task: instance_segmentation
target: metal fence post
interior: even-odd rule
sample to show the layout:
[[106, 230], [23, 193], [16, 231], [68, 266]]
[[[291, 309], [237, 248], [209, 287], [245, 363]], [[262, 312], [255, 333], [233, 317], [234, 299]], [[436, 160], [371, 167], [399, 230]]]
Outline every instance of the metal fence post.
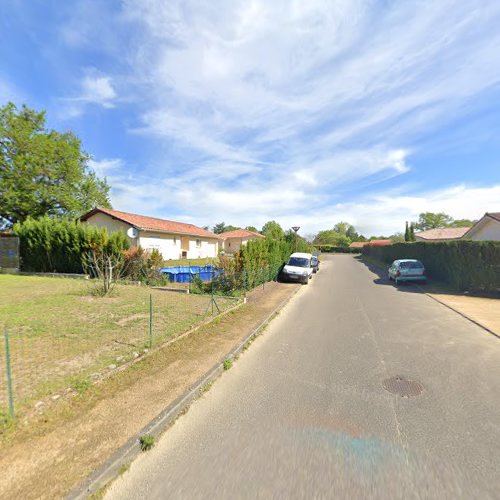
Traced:
[[149, 346], [150, 350], [152, 348], [153, 336], [153, 315], [152, 298], [152, 294], [150, 294], [149, 313]]
[[247, 301], [246, 288], [247, 290], [247, 279], [246, 270], [244, 270], [243, 273], [243, 279], [244, 297], [243, 302], [246, 303]]
[[14, 418], [14, 404], [13, 400], [12, 377], [11, 371], [10, 352], [10, 346], [8, 330], [5, 325], [4, 332], [5, 346], [6, 364], [7, 386], [8, 393], [9, 413], [11, 418]]
[[212, 264], [211, 273], [211, 311], [213, 317], [214, 311], [214, 268]]

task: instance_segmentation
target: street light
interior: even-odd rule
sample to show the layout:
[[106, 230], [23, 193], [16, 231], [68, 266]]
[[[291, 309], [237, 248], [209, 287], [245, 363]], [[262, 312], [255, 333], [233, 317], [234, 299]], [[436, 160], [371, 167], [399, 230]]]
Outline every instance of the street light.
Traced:
[[297, 252], [298, 246], [298, 237], [297, 235], [298, 231], [300, 228], [299, 226], [295, 226], [291, 228], [295, 233], [295, 252]]

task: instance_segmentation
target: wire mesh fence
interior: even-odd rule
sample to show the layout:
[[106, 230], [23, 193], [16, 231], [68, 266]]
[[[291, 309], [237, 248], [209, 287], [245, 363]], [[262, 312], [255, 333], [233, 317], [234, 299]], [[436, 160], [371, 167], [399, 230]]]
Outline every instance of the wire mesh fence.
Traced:
[[81, 392], [116, 369], [142, 356], [151, 349], [166, 342], [240, 303], [245, 301], [248, 291], [276, 279], [279, 273], [279, 267], [265, 266], [259, 269], [236, 272], [214, 272], [207, 282], [195, 276], [180, 289], [173, 288], [168, 280], [156, 287], [127, 284], [117, 284], [111, 295], [102, 297], [94, 293], [95, 282], [82, 280], [0, 275], [0, 353], [0, 425], [13, 417], [31, 412], [69, 393]]

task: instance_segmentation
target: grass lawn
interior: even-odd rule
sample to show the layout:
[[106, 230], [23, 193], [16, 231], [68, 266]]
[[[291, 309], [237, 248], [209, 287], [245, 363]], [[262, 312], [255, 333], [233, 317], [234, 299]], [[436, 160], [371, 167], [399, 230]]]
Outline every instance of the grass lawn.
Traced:
[[[91, 281], [57, 278], [5, 275], [0, 275], [0, 329], [6, 327], [9, 333], [14, 397], [17, 411], [31, 407], [39, 399], [50, 395], [61, 394], [70, 387], [76, 390], [85, 389], [93, 378], [99, 378], [105, 371], [110, 370], [141, 354], [149, 347], [150, 334], [149, 302], [151, 293], [153, 301], [153, 346], [181, 333], [198, 324], [210, 315], [209, 296], [170, 292], [152, 289], [146, 286], [118, 285], [110, 297], [99, 297], [92, 294], [94, 285]], [[4, 412], [7, 404], [7, 391], [4, 383], [6, 370], [4, 342], [3, 337], [0, 346], [0, 370], [2, 381], [0, 388], [0, 412]], [[218, 298], [218, 304], [222, 311], [234, 304], [234, 300]]]

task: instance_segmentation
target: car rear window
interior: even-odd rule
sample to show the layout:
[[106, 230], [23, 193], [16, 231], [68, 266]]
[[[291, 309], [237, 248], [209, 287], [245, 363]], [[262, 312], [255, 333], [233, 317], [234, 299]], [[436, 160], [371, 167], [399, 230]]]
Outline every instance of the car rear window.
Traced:
[[406, 269], [421, 269], [424, 267], [422, 263], [418, 261], [416, 262], [402, 262], [400, 263], [400, 267]]

